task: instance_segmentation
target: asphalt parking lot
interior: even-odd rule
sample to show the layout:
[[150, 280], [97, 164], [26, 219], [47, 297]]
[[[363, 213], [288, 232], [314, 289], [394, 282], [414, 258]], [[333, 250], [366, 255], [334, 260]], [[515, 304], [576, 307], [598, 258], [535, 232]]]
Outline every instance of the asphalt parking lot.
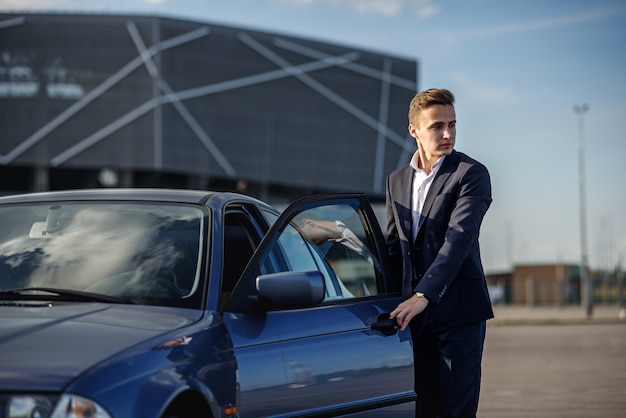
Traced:
[[577, 309], [562, 310], [556, 308], [542, 312], [535, 310], [506, 311], [496, 308], [496, 319], [488, 326], [483, 363], [483, 377], [478, 417], [484, 418], [507, 418], [530, 417], [536, 418], [583, 417], [626, 417], [626, 321], [618, 319], [616, 310], [609, 307], [602, 311], [596, 310], [592, 320], [584, 319], [584, 311]]

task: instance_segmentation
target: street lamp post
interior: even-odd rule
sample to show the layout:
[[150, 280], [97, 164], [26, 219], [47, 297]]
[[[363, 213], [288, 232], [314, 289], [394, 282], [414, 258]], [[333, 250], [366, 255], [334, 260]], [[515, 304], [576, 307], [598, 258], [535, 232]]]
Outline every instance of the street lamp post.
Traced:
[[579, 189], [579, 210], [580, 232], [580, 249], [581, 253], [580, 264], [580, 275], [582, 296], [581, 301], [586, 310], [587, 319], [591, 319], [593, 315], [593, 302], [592, 283], [589, 274], [587, 242], [586, 202], [585, 173], [584, 142], [584, 123], [583, 116], [590, 109], [588, 104], [576, 105], [572, 108], [577, 116], [577, 133], [578, 155]]

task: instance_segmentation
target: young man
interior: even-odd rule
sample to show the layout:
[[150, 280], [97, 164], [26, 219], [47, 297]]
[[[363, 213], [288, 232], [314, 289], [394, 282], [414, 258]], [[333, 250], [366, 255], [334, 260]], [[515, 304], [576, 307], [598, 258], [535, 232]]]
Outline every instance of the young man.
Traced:
[[415, 361], [415, 382], [418, 399], [416, 417], [475, 417], [478, 406], [481, 375], [481, 365], [486, 323], [493, 315], [481, 261], [478, 241], [480, 225], [491, 202], [490, 178], [486, 167], [462, 153], [455, 151], [456, 119], [453, 93], [444, 89], [430, 89], [417, 94], [410, 103], [408, 131], [419, 147], [409, 164], [391, 173], [387, 180], [388, 251], [397, 277], [402, 279], [404, 301], [391, 314], [403, 330], [409, 325], [412, 332]]

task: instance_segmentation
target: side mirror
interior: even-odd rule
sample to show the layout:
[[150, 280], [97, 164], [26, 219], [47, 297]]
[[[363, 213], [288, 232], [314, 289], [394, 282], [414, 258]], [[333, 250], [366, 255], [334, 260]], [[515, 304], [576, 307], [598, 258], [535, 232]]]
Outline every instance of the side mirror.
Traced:
[[258, 292], [257, 302], [260, 306], [268, 308], [283, 309], [307, 308], [319, 305], [324, 300], [325, 294], [325, 282], [322, 273], [318, 271], [298, 272], [294, 272], [288, 271], [258, 276], [256, 279], [256, 288]]

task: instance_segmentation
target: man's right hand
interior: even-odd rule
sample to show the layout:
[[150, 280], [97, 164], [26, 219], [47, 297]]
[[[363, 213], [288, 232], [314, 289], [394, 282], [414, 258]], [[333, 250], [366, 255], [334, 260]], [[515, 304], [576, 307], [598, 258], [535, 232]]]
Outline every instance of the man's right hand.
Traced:
[[410, 298], [399, 304], [395, 310], [390, 313], [390, 318], [395, 318], [401, 330], [404, 331], [414, 317], [419, 314], [428, 306], [429, 302], [427, 298], [425, 298], [423, 294], [418, 294], [416, 293]]

